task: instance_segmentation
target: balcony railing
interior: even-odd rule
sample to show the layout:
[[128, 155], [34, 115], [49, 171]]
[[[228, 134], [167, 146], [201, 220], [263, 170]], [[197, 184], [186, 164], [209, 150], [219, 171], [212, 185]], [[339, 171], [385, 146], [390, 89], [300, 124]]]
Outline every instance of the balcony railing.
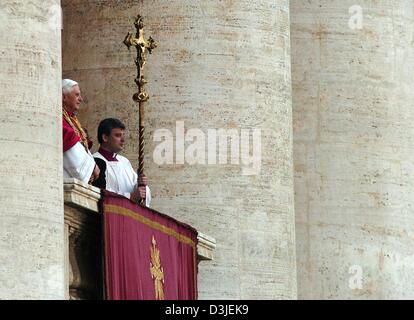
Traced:
[[[99, 189], [74, 179], [69, 179], [64, 181], [65, 223], [66, 272], [67, 294], [67, 299], [103, 299], [103, 280], [102, 245], [101, 221], [98, 207], [98, 203], [101, 198]], [[198, 239], [197, 253], [199, 262], [203, 260], [212, 260], [216, 243], [215, 239], [199, 232]]]

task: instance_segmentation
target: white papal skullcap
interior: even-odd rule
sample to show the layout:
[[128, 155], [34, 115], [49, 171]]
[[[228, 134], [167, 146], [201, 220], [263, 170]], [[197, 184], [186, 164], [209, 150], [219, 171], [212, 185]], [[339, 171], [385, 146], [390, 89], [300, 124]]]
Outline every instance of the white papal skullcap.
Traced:
[[67, 93], [70, 92], [72, 87], [79, 84], [75, 81], [70, 79], [63, 79], [62, 82], [62, 91], [63, 93]]

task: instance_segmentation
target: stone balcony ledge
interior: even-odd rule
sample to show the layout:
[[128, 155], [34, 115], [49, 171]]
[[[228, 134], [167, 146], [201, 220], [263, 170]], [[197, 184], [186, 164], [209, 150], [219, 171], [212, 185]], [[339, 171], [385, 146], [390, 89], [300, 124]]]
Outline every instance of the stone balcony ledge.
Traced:
[[101, 196], [100, 193], [100, 189], [90, 185], [82, 182], [76, 179], [64, 179], [64, 203], [69, 206], [75, 208], [86, 210], [97, 213], [99, 212], [98, 205]]

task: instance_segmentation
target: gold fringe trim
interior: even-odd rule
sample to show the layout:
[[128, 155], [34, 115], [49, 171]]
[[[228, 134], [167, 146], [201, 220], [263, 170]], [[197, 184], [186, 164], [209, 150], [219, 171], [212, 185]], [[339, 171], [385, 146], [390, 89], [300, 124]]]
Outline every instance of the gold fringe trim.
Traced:
[[178, 241], [191, 246], [195, 251], [196, 247], [195, 242], [190, 238], [179, 233], [173, 229], [165, 226], [157, 222], [151, 220], [135, 212], [125, 208], [114, 205], [110, 205], [104, 204], [104, 208], [105, 212], [116, 214], [129, 217], [156, 230], [173, 237]]

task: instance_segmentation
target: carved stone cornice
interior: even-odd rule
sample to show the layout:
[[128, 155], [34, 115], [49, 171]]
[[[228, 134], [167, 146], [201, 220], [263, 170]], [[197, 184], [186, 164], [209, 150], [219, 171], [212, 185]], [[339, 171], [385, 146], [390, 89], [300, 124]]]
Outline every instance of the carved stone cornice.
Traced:
[[75, 208], [85, 209], [92, 212], [98, 213], [98, 202], [101, 196], [100, 193], [100, 189], [92, 186], [88, 184], [82, 182], [76, 179], [64, 179], [64, 200], [65, 204]]
[[206, 260], [213, 260], [213, 253], [216, 247], [216, 240], [213, 238], [202, 233], [198, 233], [198, 240], [197, 251], [198, 259], [199, 261]]

